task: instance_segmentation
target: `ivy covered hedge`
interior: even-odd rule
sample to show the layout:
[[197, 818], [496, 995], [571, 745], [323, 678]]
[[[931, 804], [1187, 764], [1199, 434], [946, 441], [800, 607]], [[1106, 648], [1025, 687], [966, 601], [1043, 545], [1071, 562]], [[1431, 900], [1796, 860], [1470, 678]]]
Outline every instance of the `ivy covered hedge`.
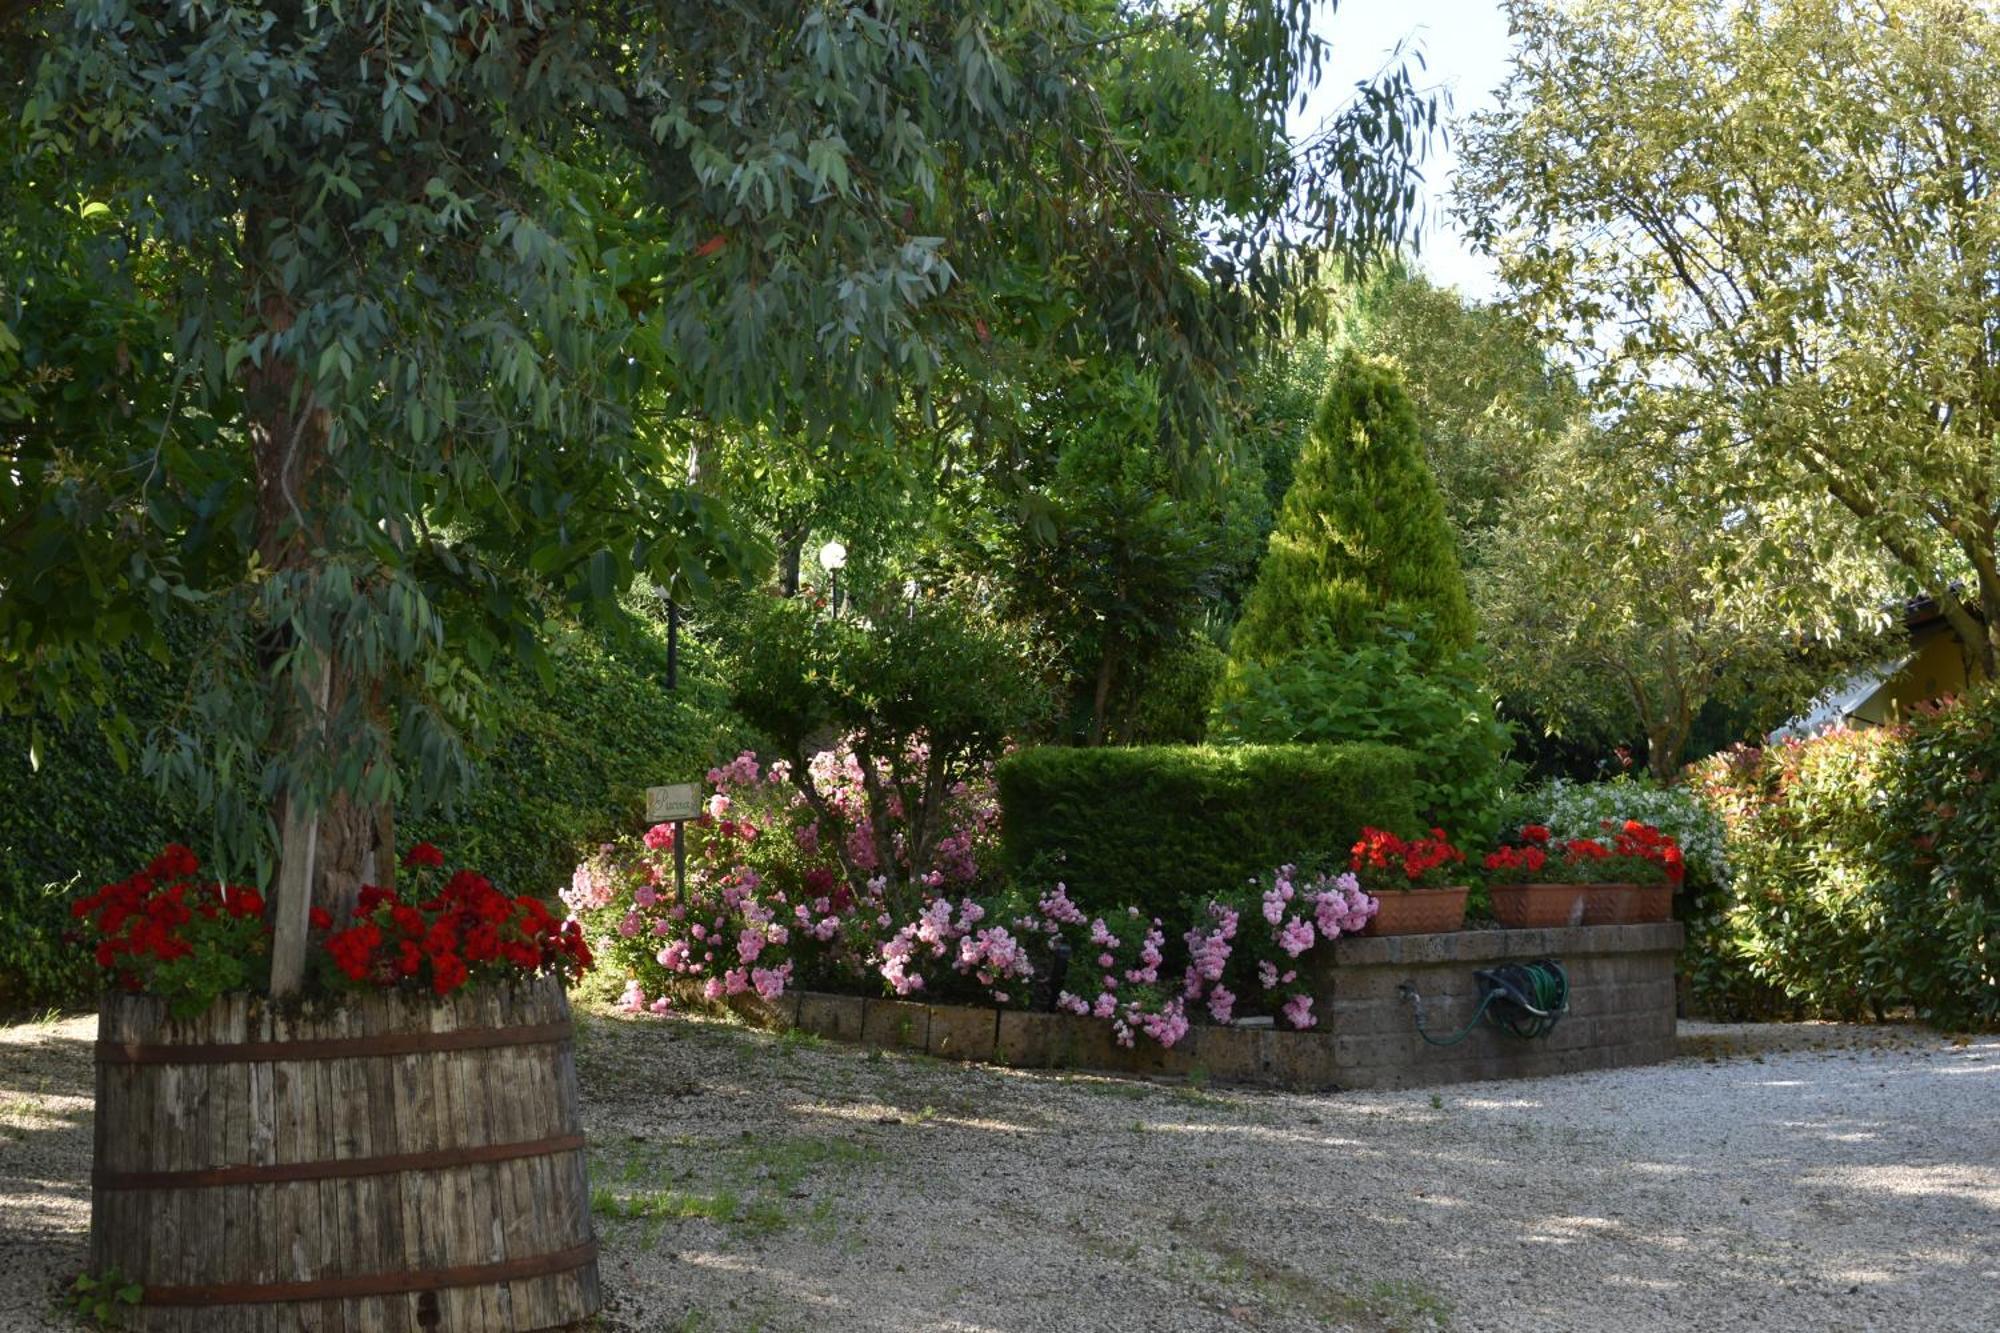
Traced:
[[701, 780], [717, 758], [734, 754], [746, 743], [746, 729], [733, 715], [706, 646], [684, 634], [676, 690], [666, 690], [665, 630], [634, 616], [605, 629], [559, 629], [546, 646], [553, 660], [554, 684], [546, 685], [524, 666], [502, 668], [491, 682], [502, 698], [500, 724], [480, 765], [477, 786], [453, 810], [406, 821], [398, 830], [399, 842], [431, 841], [448, 852], [454, 864], [474, 866], [507, 891], [549, 897], [569, 882], [580, 852], [640, 826], [645, 786]]
[[1953, 1028], [2000, 1024], [2000, 710], [2000, 690], [1989, 688], [1899, 727], [1830, 733], [1767, 748], [1729, 751], [1694, 766], [1690, 778], [1726, 820], [1731, 882], [1716, 918], [1691, 939], [1697, 997], [1708, 1010], [1730, 1017], [1817, 1016], [1855, 1018], [1909, 1008], [1926, 1021]]
[[[607, 629], [557, 628], [550, 643], [552, 685], [521, 664], [497, 668], [489, 681], [498, 698], [498, 721], [477, 787], [453, 810], [403, 820], [398, 841], [433, 840], [457, 863], [476, 867], [508, 891], [548, 895], [567, 882], [582, 850], [639, 826], [646, 785], [701, 779], [718, 756], [735, 753], [745, 739], [703, 646], [684, 637], [678, 690], [667, 691], [664, 631], [633, 615]], [[39, 773], [28, 765], [30, 718], [0, 718], [0, 781], [9, 798], [0, 805], [0, 1009], [59, 1004], [81, 999], [91, 981], [80, 950], [65, 941], [69, 902], [77, 893], [128, 874], [170, 840], [200, 848], [204, 817], [185, 800], [162, 794], [135, 767], [121, 772], [95, 727], [86, 719], [67, 729], [41, 718], [44, 749]], [[123, 704], [142, 726], [167, 708], [179, 683], [168, 670], [141, 658], [125, 670]]]
[[1086, 909], [1109, 909], [1133, 903], [1168, 920], [1189, 919], [1209, 899], [1289, 861], [1306, 867], [1342, 859], [1364, 824], [1407, 830], [1416, 824], [1416, 777], [1413, 757], [1403, 749], [1372, 743], [1328, 746], [1161, 746], [1080, 748], [1046, 746], [1017, 751], [997, 766], [1004, 849], [1014, 873], [1035, 881], [1060, 879]]
[[[121, 770], [93, 718], [85, 716], [66, 727], [47, 717], [0, 716], [0, 857], [0, 1009], [61, 1004], [78, 998], [92, 985], [92, 962], [83, 949], [64, 938], [71, 927], [68, 903], [81, 893], [129, 874], [169, 841], [188, 841], [196, 817], [191, 802], [159, 791], [133, 767]], [[150, 658], [134, 654], [120, 664], [121, 701], [137, 718], [157, 718], [166, 710], [178, 685], [172, 672]], [[40, 734], [39, 767], [30, 761], [31, 741]]]

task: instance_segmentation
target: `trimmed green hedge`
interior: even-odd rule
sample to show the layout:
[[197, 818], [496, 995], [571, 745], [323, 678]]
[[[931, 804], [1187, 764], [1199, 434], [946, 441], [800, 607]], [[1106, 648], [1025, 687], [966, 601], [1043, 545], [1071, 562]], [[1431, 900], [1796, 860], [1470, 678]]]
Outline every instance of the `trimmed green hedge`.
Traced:
[[1286, 863], [1327, 866], [1341, 860], [1364, 824], [1409, 831], [1416, 825], [1416, 767], [1409, 751], [1376, 743], [1327, 746], [1032, 748], [1010, 755], [997, 766], [1004, 845], [1012, 869], [1038, 889], [1042, 880], [1063, 880], [1080, 905], [1106, 910], [1131, 904], [1170, 920], [1192, 920], [1208, 899]]

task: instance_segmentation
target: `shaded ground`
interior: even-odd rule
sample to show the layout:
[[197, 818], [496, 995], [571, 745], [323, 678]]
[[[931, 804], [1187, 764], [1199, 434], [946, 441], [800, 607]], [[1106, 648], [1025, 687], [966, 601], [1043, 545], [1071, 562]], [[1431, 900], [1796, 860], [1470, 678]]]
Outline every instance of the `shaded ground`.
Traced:
[[[1952, 1039], [1901, 1028], [1683, 1025], [1683, 1058], [1655, 1068], [1415, 1092], [1310, 1096], [1178, 1087], [961, 1066], [684, 1021], [587, 1019], [580, 1043], [612, 1333], [670, 1330], [1026, 1330], [1605, 1329], [1993, 1330], [2000, 1307], [2000, 1038]], [[0, 1030], [0, 1331], [50, 1328], [53, 1286], [80, 1268], [87, 1211], [90, 1023], [88, 1019]]]

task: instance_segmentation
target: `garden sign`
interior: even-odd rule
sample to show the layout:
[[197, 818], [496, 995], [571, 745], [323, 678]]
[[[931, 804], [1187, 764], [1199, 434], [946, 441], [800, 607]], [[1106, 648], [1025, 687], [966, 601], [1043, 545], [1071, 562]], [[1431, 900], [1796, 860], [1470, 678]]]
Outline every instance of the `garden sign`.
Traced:
[[699, 784], [690, 782], [650, 787], [646, 789], [646, 816], [648, 823], [670, 822], [674, 823], [675, 901], [677, 906], [683, 905], [685, 900], [685, 820], [698, 817], [701, 808]]

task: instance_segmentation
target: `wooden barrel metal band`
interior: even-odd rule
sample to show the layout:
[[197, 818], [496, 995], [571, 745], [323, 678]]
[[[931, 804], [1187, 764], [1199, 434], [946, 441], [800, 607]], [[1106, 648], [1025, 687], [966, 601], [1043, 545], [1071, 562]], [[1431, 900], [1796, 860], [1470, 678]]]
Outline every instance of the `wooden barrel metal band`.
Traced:
[[554, 1023], [495, 1028], [468, 1028], [442, 1032], [388, 1033], [371, 1036], [290, 1041], [222, 1043], [156, 1044], [98, 1041], [95, 1052], [100, 1063], [122, 1065], [199, 1064], [324, 1060], [441, 1052], [556, 1043], [570, 1039], [574, 1030], [569, 1020]]
[[577, 1133], [520, 1142], [481, 1145], [397, 1155], [278, 1164], [249, 1164], [198, 1170], [148, 1171], [116, 1171], [99, 1168], [93, 1171], [92, 1186], [102, 1190], [181, 1189], [236, 1185], [299, 1182], [372, 1176], [494, 1163], [560, 1154], [585, 1148], [585, 1135]]
[[145, 1286], [141, 1300], [144, 1306], [196, 1307], [370, 1298], [467, 1287], [557, 1275], [581, 1268], [595, 1260], [597, 1247], [593, 1240], [561, 1251], [485, 1264], [424, 1272], [401, 1272], [330, 1278], [302, 1282], [214, 1284], [179, 1286]]

